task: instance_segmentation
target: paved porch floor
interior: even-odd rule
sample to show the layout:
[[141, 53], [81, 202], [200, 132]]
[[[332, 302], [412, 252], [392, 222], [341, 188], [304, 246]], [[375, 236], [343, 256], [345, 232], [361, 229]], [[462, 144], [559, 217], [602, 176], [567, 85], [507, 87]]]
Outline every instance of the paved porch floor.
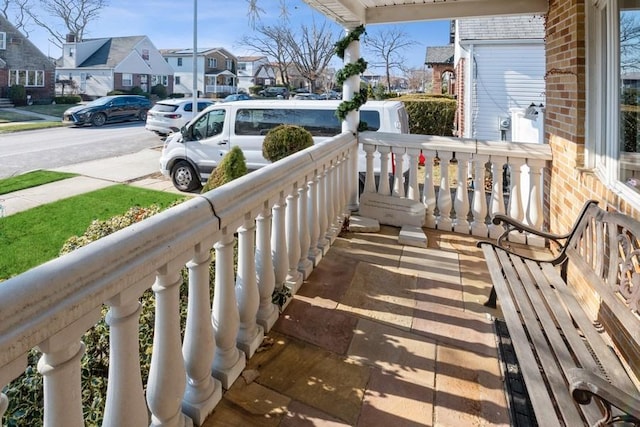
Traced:
[[490, 315], [495, 313], [482, 305], [491, 287], [484, 259], [473, 237], [427, 230], [429, 245], [427, 249], [398, 245], [398, 228], [384, 227], [378, 234], [343, 233], [288, 306], [256, 355], [249, 361], [243, 374], [226, 393], [204, 426], [358, 426], [368, 427], [431, 426], [480, 426], [509, 425], [509, 417], [497, 352], [496, 339]]

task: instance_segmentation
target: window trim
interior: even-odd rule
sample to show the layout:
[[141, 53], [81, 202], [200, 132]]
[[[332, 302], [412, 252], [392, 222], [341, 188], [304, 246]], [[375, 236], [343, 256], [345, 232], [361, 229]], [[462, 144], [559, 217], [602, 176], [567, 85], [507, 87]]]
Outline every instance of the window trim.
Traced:
[[6, 50], [7, 42], [7, 33], [5, 32], [0, 32], [0, 50]]
[[[46, 76], [44, 70], [36, 70], [14, 69], [10, 69], [8, 79], [9, 86], [15, 84], [19, 84], [25, 87], [45, 87], [45, 82]], [[30, 80], [34, 82], [34, 84], [29, 84]], [[24, 82], [22, 82], [22, 77], [24, 77]]]
[[[122, 73], [122, 78], [121, 82], [123, 87], [133, 87], [133, 74], [131, 73]], [[129, 76], [129, 78], [127, 79], [126, 80], [125, 76]], [[129, 83], [130, 84], [125, 83], [128, 81]]]

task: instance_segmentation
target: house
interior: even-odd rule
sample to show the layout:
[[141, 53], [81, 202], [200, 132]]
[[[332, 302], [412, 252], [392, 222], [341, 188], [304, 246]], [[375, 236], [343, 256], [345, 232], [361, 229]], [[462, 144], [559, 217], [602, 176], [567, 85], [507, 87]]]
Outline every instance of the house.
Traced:
[[29, 100], [34, 101], [50, 102], [54, 96], [55, 74], [55, 64], [48, 58], [5, 18], [0, 14], [0, 97], [7, 97], [9, 89], [14, 84], [23, 85], [26, 90], [26, 94]]
[[[237, 74], [238, 60], [234, 55], [224, 48], [219, 47], [215, 48], [198, 48], [196, 55], [197, 90], [200, 96], [211, 97], [223, 97], [238, 91]], [[173, 69], [175, 74], [174, 93], [189, 95], [193, 94], [194, 59], [193, 48], [185, 49], [161, 49], [160, 52], [167, 62]]]
[[145, 93], [149, 93], [152, 87], [158, 84], [165, 86], [168, 93], [173, 93], [173, 70], [166, 62], [147, 36], [134, 36], [87, 39], [76, 41], [74, 35], [69, 35], [62, 48], [63, 55], [58, 61], [56, 72], [56, 80], [74, 80], [76, 92], [87, 98], [101, 97], [114, 90], [129, 91], [135, 87], [139, 88]]
[[237, 79], [238, 91], [249, 93], [249, 88], [253, 86], [270, 86], [274, 84], [276, 79], [276, 74], [273, 68], [270, 64], [266, 56], [238, 56], [238, 68]]
[[432, 88], [431, 93], [436, 94], [442, 94], [444, 89], [447, 94], [454, 94], [453, 85], [449, 84], [443, 87], [443, 80], [450, 82], [452, 81], [451, 77], [454, 73], [454, 45], [449, 45], [447, 46], [433, 46], [427, 47], [425, 62], [428, 68], [432, 69]]
[[[492, 140], [515, 140], [514, 125], [523, 126], [517, 113], [533, 105], [539, 107], [545, 104], [545, 22], [542, 16], [520, 15], [461, 19], [455, 20], [455, 41], [454, 45], [455, 79], [458, 83], [455, 92], [458, 102], [458, 112], [455, 126], [458, 136]], [[537, 118], [539, 110], [531, 114]], [[542, 130], [538, 134], [542, 141]]]

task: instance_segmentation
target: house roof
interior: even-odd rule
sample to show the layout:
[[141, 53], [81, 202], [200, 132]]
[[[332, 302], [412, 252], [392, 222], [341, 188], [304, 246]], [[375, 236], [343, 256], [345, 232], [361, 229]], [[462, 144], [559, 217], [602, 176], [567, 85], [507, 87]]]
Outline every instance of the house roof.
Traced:
[[237, 58], [239, 62], [253, 62], [267, 58], [264, 56], [238, 56]]
[[147, 36], [127, 36], [125, 37], [118, 37], [99, 39], [85, 39], [86, 42], [100, 40], [104, 40], [103, 45], [77, 67], [108, 68], [113, 68], [119, 64], [131, 53], [135, 46]]
[[540, 15], [516, 15], [512, 16], [498, 16], [494, 17], [462, 19], [458, 20], [458, 31], [460, 40], [500, 40], [523, 39], [544, 39], [545, 35], [544, 22], [544, 18]]
[[[173, 48], [171, 49], [160, 49], [159, 52], [164, 56], [193, 56], [193, 48]], [[198, 56], [199, 55], [205, 55], [217, 52], [221, 54], [226, 57], [233, 56], [229, 51], [221, 47], [216, 47], [212, 48], [208, 47], [206, 48], [197, 48], [196, 52]]]
[[426, 55], [425, 64], [453, 64], [454, 58], [454, 45], [449, 45], [447, 46], [431, 46], [427, 47], [426, 51]]

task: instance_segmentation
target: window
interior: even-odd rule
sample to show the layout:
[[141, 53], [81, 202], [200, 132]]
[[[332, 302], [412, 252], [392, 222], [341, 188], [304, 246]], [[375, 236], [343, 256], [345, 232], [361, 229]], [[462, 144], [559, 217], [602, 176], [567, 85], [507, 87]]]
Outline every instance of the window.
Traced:
[[239, 62], [238, 65], [238, 70], [242, 71], [246, 71], [247, 67], [247, 63], [243, 62]]
[[44, 87], [44, 70], [9, 70], [9, 85], [22, 85], [26, 87]]
[[126, 87], [134, 86], [133, 85], [133, 77], [131, 73], [123, 73], [122, 76], [122, 85]]
[[222, 132], [225, 115], [225, 110], [214, 110], [206, 114], [197, 120], [193, 127], [193, 136], [195, 140], [199, 140], [212, 137]]
[[217, 66], [217, 59], [215, 58], [208, 58], [208, 67], [211, 68], [216, 68]]
[[174, 79], [174, 83], [175, 85], [179, 85], [180, 83], [180, 76], [175, 76]]
[[152, 85], [154, 86], [158, 84], [162, 84], [164, 86], [168, 86], [168, 76], [164, 75], [152, 75]]
[[229, 70], [233, 70], [233, 61], [231, 59], [227, 59], [226, 62], [226, 69]]
[[73, 56], [74, 58], [74, 55], [75, 49], [71, 47], [68, 52], [68, 56], [72, 58]]
[[142, 49], [142, 59], [146, 61], [148, 61], [150, 56], [149, 55], [149, 50], [147, 49]]
[[593, 32], [588, 39], [594, 42], [588, 47], [588, 66], [589, 76], [588, 83], [587, 116], [588, 120], [587, 135], [587, 164], [594, 168], [603, 181], [629, 201], [640, 206], [640, 136], [638, 124], [640, 120], [640, 30], [640, 0], [594, 0], [591, 5], [588, 31]]
[[0, 32], [0, 50], [5, 50], [6, 48], [6, 32]]
[[178, 67], [182, 67], [183, 63], [182, 59], [184, 58], [177, 58], [177, 65]]

